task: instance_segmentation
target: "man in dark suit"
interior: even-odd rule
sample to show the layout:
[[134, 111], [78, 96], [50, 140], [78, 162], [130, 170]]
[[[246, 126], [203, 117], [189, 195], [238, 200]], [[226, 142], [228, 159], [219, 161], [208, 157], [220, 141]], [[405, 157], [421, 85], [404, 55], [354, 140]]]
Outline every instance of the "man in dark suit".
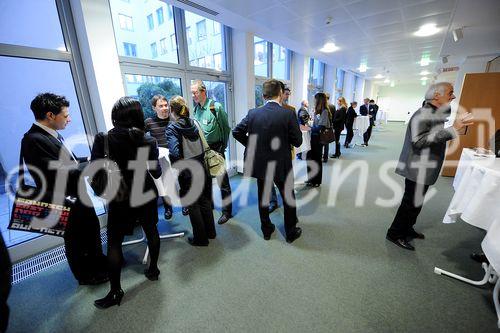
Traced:
[[[41, 174], [33, 173], [31, 174], [38, 189], [53, 197], [70, 196], [76, 198], [64, 236], [66, 255], [71, 271], [80, 284], [96, 284], [106, 282], [108, 278], [106, 270], [106, 259], [102, 251], [100, 236], [100, 226], [94, 208], [85, 204], [91, 202], [86, 192], [82, 194], [85, 198], [78, 195], [78, 187], [85, 188], [84, 177], [80, 177], [87, 158], [77, 159], [72, 152], [65, 144], [63, 139], [57, 130], [63, 130], [71, 120], [68, 111], [69, 103], [64, 97], [49, 93], [45, 93], [35, 96], [30, 106], [35, 118], [34, 124], [24, 135], [21, 145], [21, 153], [28, 168], [33, 167], [39, 170]], [[64, 175], [67, 175], [67, 182], [61, 181]]]
[[10, 292], [12, 280], [12, 270], [10, 258], [2, 236], [0, 235], [0, 332], [6, 332], [8, 324], [9, 313], [9, 309], [7, 304], [7, 300]]
[[370, 107], [372, 110], [373, 118], [373, 122], [375, 122], [376, 121], [377, 113], [379, 109], [379, 107], [372, 98], [369, 102]]
[[413, 227], [422, 208], [425, 195], [430, 185], [435, 183], [439, 175], [445, 156], [446, 142], [456, 137], [458, 132], [465, 127], [473, 123], [472, 115], [467, 112], [462, 112], [457, 115], [452, 127], [444, 128], [444, 124], [450, 116], [450, 108], [449, 104], [454, 98], [452, 84], [445, 82], [441, 82], [430, 86], [425, 96], [426, 104], [413, 114], [408, 124], [404, 142], [398, 165], [395, 172], [405, 178], [405, 189], [401, 204], [391, 225], [387, 232], [386, 238], [403, 249], [416, 250], [407, 240], [415, 238], [424, 239], [424, 235], [416, 231]]
[[368, 116], [370, 117], [369, 122], [369, 126], [365, 133], [363, 135], [364, 142], [363, 146], [368, 146], [368, 143], [371, 136], [372, 130], [373, 125], [374, 127], [374, 109], [369, 103], [370, 99], [369, 98], [365, 98], [364, 100], [364, 104], [360, 106], [360, 115], [363, 116]]
[[269, 204], [271, 189], [274, 183], [277, 187], [283, 200], [286, 241], [290, 243], [300, 237], [302, 230], [296, 226], [297, 221], [292, 162], [290, 155], [290, 146], [300, 147], [302, 140], [302, 135], [295, 115], [283, 108], [280, 103], [283, 91], [279, 81], [272, 79], [263, 83], [263, 96], [268, 100], [264, 106], [250, 110], [247, 115], [233, 130], [233, 135], [235, 139], [245, 146], [245, 153], [244, 174], [257, 179], [259, 213], [261, 222], [261, 228], [265, 240], [269, 240], [275, 228], [269, 217]]

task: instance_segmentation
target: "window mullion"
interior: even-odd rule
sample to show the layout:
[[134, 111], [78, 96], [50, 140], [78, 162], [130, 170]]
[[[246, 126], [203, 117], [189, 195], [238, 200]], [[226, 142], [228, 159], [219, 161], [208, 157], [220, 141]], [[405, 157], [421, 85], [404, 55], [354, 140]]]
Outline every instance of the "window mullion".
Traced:
[[189, 62], [189, 57], [187, 41], [185, 25], [185, 19], [184, 10], [173, 6], [175, 30], [177, 40], [179, 64], [182, 68], [187, 69]]
[[272, 78], [273, 76], [273, 71], [272, 67], [273, 67], [272, 63], [273, 59], [272, 55], [273, 49], [273, 43], [269, 42], [267, 42], [267, 49], [268, 73], [268, 78]]

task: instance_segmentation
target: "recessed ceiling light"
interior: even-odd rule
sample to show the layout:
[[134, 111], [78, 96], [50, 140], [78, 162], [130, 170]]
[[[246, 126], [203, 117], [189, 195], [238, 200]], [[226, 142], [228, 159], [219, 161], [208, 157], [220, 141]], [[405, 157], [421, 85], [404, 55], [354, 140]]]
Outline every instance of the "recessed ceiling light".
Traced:
[[328, 42], [324, 44], [324, 46], [319, 50], [322, 52], [329, 53], [337, 51], [340, 48], [334, 44], [336, 43], [330, 42]]
[[428, 78], [424, 76], [425, 77], [420, 78], [420, 80], [424, 81], [428, 80]]
[[380, 74], [378, 74], [373, 78], [377, 79], [381, 79], [385, 77], [384, 76]]
[[420, 75], [427, 75], [431, 74], [429, 71], [425, 70], [424, 70], [420, 72]]
[[427, 80], [422, 80], [421, 83], [422, 87], [423, 86], [427, 85]]
[[432, 23], [428, 24], [426, 24], [421, 26], [418, 31], [415, 32], [414, 35], [420, 37], [425, 37], [433, 35], [439, 32], [442, 29], [437, 28], [436, 24]]
[[367, 71], [367, 67], [366, 63], [361, 63], [358, 69], [359, 69], [360, 72], [365, 72]]
[[390, 84], [390, 87], [394, 87], [395, 86], [395, 82], [393, 80]]
[[430, 63], [430, 59], [427, 57], [422, 57], [420, 62], [420, 66], [428, 66]]
[[387, 78], [383, 81], [385, 83], [389, 83], [391, 81]]

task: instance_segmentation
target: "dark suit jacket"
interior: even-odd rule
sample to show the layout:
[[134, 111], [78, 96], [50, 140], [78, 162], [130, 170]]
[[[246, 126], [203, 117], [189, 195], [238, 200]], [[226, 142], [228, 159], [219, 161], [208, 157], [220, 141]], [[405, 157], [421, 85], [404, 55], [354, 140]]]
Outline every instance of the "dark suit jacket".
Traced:
[[[396, 168], [396, 173], [412, 181], [420, 184], [431, 185], [435, 183], [439, 175], [445, 157], [446, 145], [446, 141], [456, 138], [456, 132], [452, 127], [448, 128], [443, 128], [445, 123], [450, 114], [449, 109], [438, 109], [428, 102], [426, 105], [415, 112], [409, 121], [402, 150], [400, 155], [399, 162]], [[427, 168], [424, 173], [424, 167], [433, 164], [432, 166]]]
[[360, 106], [360, 115], [365, 116], [371, 116], [370, 121], [370, 125], [373, 126], [374, 124], [374, 107], [373, 109], [372, 105], [368, 105], [368, 109], [364, 104]]
[[340, 107], [342, 108], [337, 109], [334, 114], [333, 117], [332, 126], [336, 131], [340, 132], [343, 130], [345, 122], [346, 116], [346, 108], [344, 107]]
[[354, 122], [354, 120], [357, 116], [357, 114], [353, 107], [351, 105], [346, 112], [346, 117], [345, 122], [346, 126], [352, 126]]
[[[48, 132], [36, 125], [32, 125], [29, 131], [25, 133], [21, 143], [21, 150], [24, 157], [25, 164], [39, 169], [46, 181], [47, 190], [53, 192], [56, 182], [56, 178], [58, 170], [63, 170], [68, 172], [68, 179], [65, 194], [70, 195], [76, 195], [82, 167], [65, 146]], [[34, 172], [31, 173], [37, 187], [41, 189], [43, 181], [39, 175]], [[50, 167], [51, 162], [54, 166]]]
[[[274, 181], [285, 181], [289, 173], [292, 169], [292, 162], [290, 158], [290, 146], [299, 147], [302, 143], [302, 135], [295, 115], [274, 102], [269, 102], [263, 106], [249, 111], [247, 115], [233, 130], [233, 134], [234, 138], [246, 147], [244, 155], [245, 160], [244, 169], [245, 175], [259, 179], [266, 179], [266, 169], [270, 163], [275, 163]], [[252, 143], [256, 143], [254, 147], [249, 146]], [[273, 145], [277, 144], [277, 148]]]

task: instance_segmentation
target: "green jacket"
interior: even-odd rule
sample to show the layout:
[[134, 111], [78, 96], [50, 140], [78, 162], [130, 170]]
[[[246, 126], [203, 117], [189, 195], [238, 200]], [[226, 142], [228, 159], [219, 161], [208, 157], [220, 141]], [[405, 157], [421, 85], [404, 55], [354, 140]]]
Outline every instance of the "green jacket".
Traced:
[[[215, 144], [213, 143], [223, 142], [226, 147], [231, 129], [228, 122], [227, 113], [223, 109], [222, 105], [219, 103], [207, 98], [205, 104], [201, 107], [198, 103], [194, 109], [194, 118], [199, 122], [204, 133], [208, 144]], [[211, 107], [214, 111], [212, 113]]]

